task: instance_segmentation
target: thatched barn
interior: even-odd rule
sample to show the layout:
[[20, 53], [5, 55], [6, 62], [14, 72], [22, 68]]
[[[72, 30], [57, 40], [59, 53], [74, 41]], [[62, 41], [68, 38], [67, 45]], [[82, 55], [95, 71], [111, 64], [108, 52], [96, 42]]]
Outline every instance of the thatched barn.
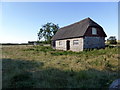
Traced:
[[105, 46], [105, 37], [107, 37], [107, 36], [104, 31], [102, 27], [91, 19], [89, 18], [87, 18], [85, 19], [70, 25], [60, 28], [52, 38], [52, 46], [54, 49], [65, 50], [78, 51], [76, 52], [81, 51], [83, 51], [85, 49], [102, 48], [106, 47]]

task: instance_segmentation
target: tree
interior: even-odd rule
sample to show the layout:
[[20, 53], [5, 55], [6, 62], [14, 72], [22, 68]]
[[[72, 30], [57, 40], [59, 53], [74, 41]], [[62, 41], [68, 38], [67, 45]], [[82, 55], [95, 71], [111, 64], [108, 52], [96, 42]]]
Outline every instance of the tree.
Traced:
[[116, 37], [114, 36], [110, 36], [107, 40], [108, 43], [111, 44], [117, 44]]
[[57, 25], [53, 23], [48, 23], [44, 25], [43, 24], [42, 29], [41, 27], [38, 33], [38, 38], [40, 41], [43, 37], [44, 38], [46, 42], [50, 43], [51, 41], [51, 37], [52, 39], [53, 35], [56, 35], [54, 34], [58, 31], [59, 27], [57, 23]]

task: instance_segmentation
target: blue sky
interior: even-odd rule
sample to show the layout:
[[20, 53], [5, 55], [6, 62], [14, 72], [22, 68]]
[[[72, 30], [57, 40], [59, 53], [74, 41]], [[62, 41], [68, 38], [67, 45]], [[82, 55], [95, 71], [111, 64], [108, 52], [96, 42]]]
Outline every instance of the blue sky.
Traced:
[[52, 22], [59, 25], [61, 27], [77, 22], [85, 18], [89, 17], [102, 26], [108, 37], [106, 39], [110, 36], [114, 36], [118, 37], [118, 3], [116, 2], [15, 2], [2, 2], [2, 27], [0, 27], [0, 43], [25, 43], [29, 41], [36, 41], [37, 39], [37, 34], [42, 25], [47, 23], [48, 22]]

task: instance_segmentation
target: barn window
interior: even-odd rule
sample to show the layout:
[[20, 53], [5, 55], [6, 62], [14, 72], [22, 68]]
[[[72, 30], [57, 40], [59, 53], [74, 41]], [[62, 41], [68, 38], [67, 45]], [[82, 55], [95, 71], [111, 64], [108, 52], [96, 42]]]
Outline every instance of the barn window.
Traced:
[[62, 41], [59, 41], [59, 45], [62, 45]]
[[73, 40], [73, 45], [75, 45], [79, 44], [79, 41], [77, 40]]
[[97, 32], [96, 28], [92, 28], [92, 34], [95, 35], [97, 34]]

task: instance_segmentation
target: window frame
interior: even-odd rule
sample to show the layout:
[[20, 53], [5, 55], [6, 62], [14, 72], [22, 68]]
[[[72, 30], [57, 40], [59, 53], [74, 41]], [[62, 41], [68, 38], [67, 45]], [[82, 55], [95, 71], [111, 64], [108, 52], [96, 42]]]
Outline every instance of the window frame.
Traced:
[[59, 41], [59, 45], [62, 45], [62, 41]]
[[[73, 40], [73, 45], [79, 45], [79, 40]], [[76, 43], [76, 41], [77, 41], [77, 42]]]
[[92, 35], [97, 35], [97, 28], [93, 27], [92, 28]]

